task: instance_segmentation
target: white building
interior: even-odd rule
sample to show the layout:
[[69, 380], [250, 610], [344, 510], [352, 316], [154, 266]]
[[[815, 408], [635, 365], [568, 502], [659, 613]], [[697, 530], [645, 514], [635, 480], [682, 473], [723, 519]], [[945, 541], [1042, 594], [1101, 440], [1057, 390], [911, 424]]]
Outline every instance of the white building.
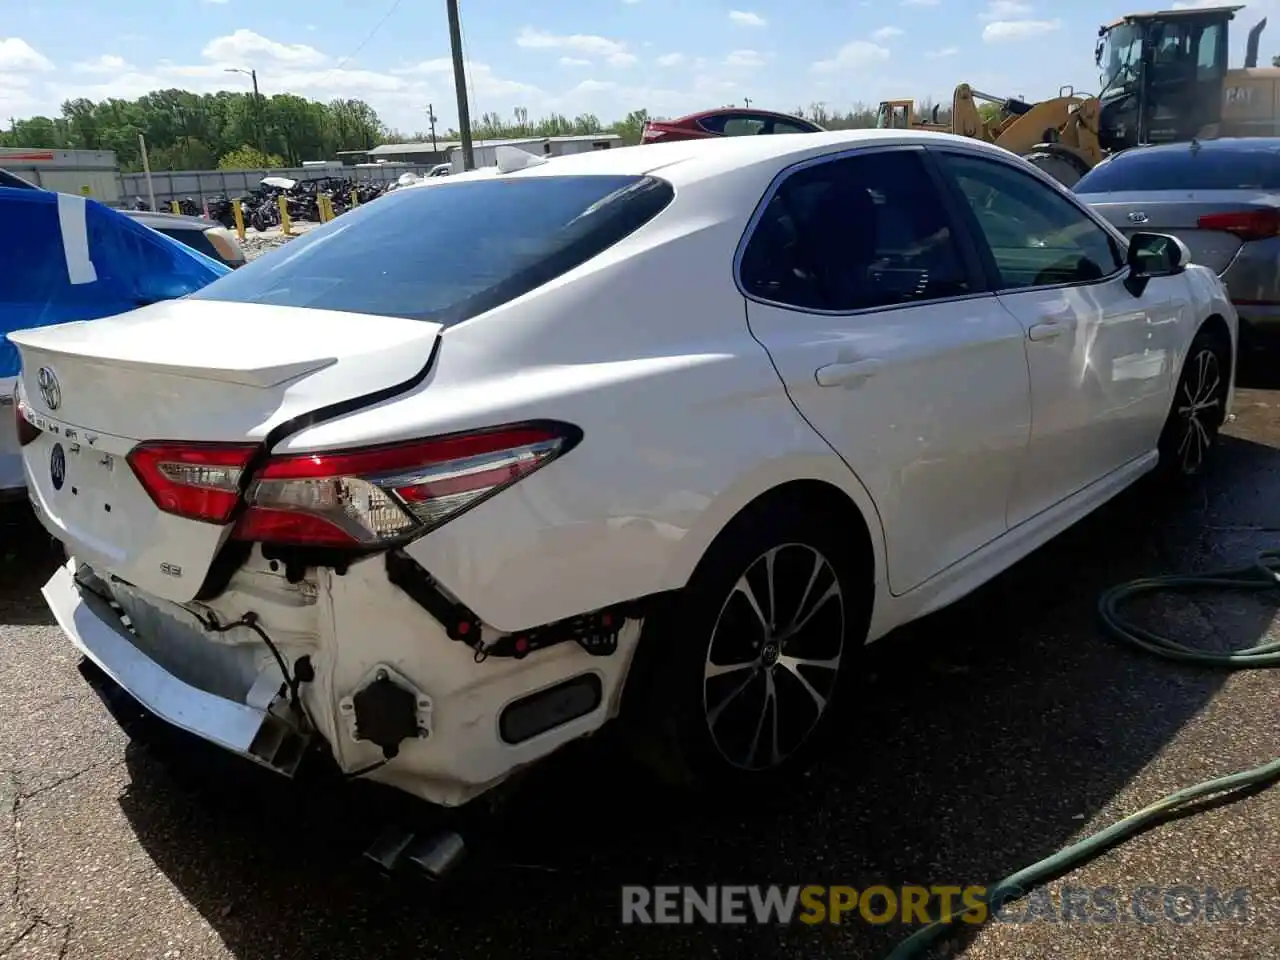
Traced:
[[[621, 145], [622, 138], [615, 134], [598, 134], [486, 140], [474, 141], [473, 146], [475, 164], [477, 168], [497, 166], [496, 148], [502, 146], [514, 147], [539, 156], [558, 156], [581, 152], [608, 149]], [[461, 145], [452, 148], [448, 154], [453, 173], [461, 173], [464, 169]]]

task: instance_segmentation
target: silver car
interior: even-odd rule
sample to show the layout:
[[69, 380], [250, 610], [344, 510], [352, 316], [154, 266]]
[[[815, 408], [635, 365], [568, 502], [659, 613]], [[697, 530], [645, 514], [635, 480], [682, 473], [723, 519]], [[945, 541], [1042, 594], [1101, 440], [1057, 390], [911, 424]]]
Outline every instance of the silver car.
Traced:
[[1132, 148], [1105, 161], [1078, 181], [1072, 190], [1127, 235], [1138, 231], [1173, 234], [1188, 246], [1193, 260], [1218, 272], [1239, 312], [1242, 338], [1252, 334], [1256, 343], [1260, 334], [1280, 335], [1280, 137], [1207, 140]]

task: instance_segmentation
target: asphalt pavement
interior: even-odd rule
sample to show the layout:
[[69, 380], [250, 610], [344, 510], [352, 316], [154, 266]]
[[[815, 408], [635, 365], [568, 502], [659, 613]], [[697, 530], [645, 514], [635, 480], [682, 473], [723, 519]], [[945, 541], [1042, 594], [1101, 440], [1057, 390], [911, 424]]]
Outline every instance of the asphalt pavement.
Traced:
[[[1096, 629], [1095, 599], [1106, 586], [1138, 576], [1235, 564], [1280, 541], [1280, 391], [1243, 389], [1216, 467], [1202, 485], [1166, 494], [1137, 487], [964, 601], [872, 647], [867, 691], [826, 760], [785, 795], [700, 802], [665, 793], [635, 774], [607, 735], [551, 761], [509, 797], [483, 848], [451, 884], [437, 890], [411, 878], [386, 879], [361, 863], [360, 851], [389, 813], [383, 795], [366, 787], [323, 791], [288, 786], [144, 721], [123, 727], [92, 691], [38, 595], [59, 555], [23, 510], [0, 513], [0, 702], [10, 706], [0, 737], [0, 958], [412, 958], [645, 957], [879, 958], [912, 928], [848, 918], [843, 924], [621, 926], [623, 884], [969, 885], [989, 883], [1181, 787], [1276, 757], [1280, 734], [1280, 685], [1274, 671], [1216, 672], [1154, 660], [1105, 640]], [[1109, 887], [1122, 908], [1116, 922], [1027, 920], [964, 930], [945, 954], [980, 960], [1003, 958], [1280, 958], [1280, 788], [1156, 828], [1051, 885], [1050, 900]], [[1219, 648], [1252, 644], [1277, 628], [1272, 598], [1209, 595], [1148, 603], [1151, 622]], [[1165, 909], [1163, 896], [1179, 887], [1245, 892], [1244, 907], [1214, 921], [1192, 908]], [[1122, 909], [1137, 896], [1149, 897], [1144, 917]]]

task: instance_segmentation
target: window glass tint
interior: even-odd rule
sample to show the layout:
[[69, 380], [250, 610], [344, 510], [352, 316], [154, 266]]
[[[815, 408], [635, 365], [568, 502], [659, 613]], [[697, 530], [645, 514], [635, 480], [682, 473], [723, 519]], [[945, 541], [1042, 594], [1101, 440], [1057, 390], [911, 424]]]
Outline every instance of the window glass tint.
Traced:
[[724, 121], [721, 131], [726, 136], [759, 135], [765, 129], [765, 121], [755, 117], [733, 116]]
[[775, 134], [790, 134], [807, 132], [811, 132], [809, 128], [800, 126], [786, 121], [777, 120], [773, 122], [773, 127], [772, 132]]
[[724, 126], [728, 117], [722, 114], [702, 118], [696, 121], [697, 125], [707, 132], [722, 134], [724, 131]]
[[957, 183], [975, 217], [978, 228], [990, 248], [1003, 289], [1092, 281], [1109, 276], [1125, 264], [1124, 254], [1108, 233], [1067, 199], [1032, 176], [1001, 162], [942, 152], [938, 158]]
[[923, 301], [971, 292], [970, 280], [939, 197], [918, 153], [886, 151], [832, 161], [800, 170], [786, 179], [769, 203], [744, 253], [740, 276], [746, 291], [760, 298], [804, 308], [850, 310]]
[[670, 184], [657, 178], [625, 176], [541, 176], [467, 181], [444, 179], [437, 184], [398, 191], [352, 210], [330, 224], [291, 242], [281, 255], [254, 260], [199, 292], [198, 299], [265, 303], [421, 319], [447, 324], [461, 322], [527, 293], [596, 256], [658, 214], [675, 196]]
[[223, 259], [211, 242], [203, 230], [187, 229], [155, 228], [161, 233], [205, 255], [221, 262]]
[[1077, 182], [1073, 189], [1076, 194], [1176, 190], [1280, 190], [1280, 150], [1274, 147], [1240, 148], [1234, 146], [1230, 149], [1202, 148], [1198, 150], [1184, 148], [1151, 150], [1139, 148], [1124, 152], [1096, 167]]

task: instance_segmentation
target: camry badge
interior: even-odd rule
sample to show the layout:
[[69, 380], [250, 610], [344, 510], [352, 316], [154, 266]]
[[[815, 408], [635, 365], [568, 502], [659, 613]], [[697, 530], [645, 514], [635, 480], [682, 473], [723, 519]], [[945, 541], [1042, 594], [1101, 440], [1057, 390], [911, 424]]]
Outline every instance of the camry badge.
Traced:
[[58, 379], [50, 367], [45, 366], [40, 368], [37, 374], [37, 382], [39, 390], [47, 408], [51, 411], [57, 410], [61, 402], [61, 391]]
[[1139, 224], [1148, 222], [1148, 217], [1144, 212], [1138, 211], [1136, 212], [1132, 212], [1128, 214], [1128, 218], [1131, 222]]

